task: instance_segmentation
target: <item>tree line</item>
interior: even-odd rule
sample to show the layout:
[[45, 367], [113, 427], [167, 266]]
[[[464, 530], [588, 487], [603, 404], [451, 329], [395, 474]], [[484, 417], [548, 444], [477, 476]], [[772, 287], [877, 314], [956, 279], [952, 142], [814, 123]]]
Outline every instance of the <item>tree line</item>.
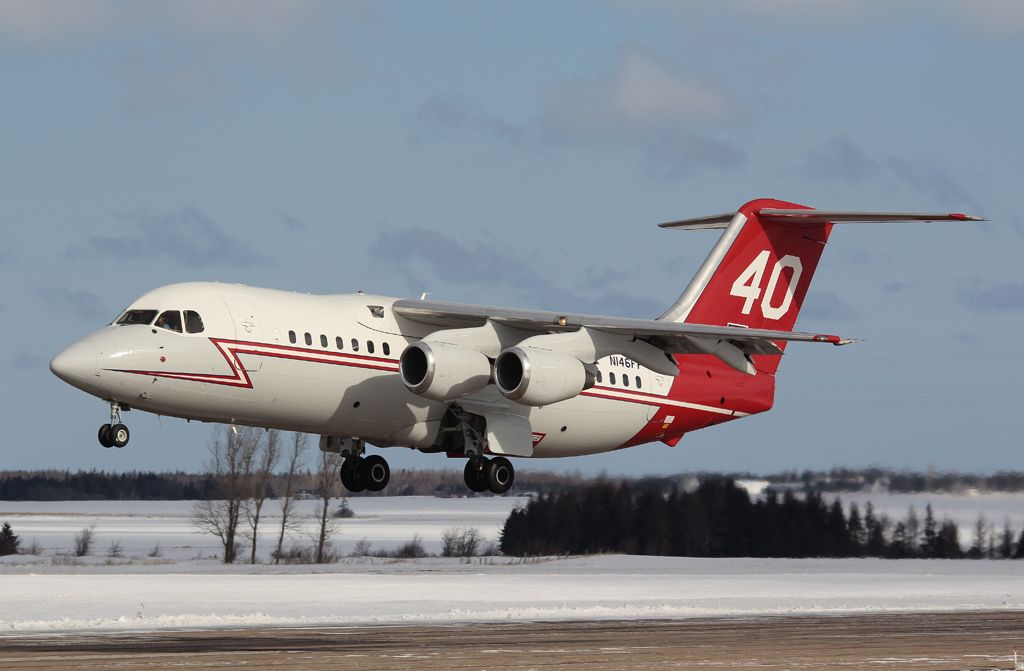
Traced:
[[703, 478], [694, 490], [665, 489], [628, 481], [601, 481], [536, 497], [509, 515], [501, 533], [500, 548], [505, 555], [526, 556], [613, 553], [706, 557], [821, 557], [1024, 558], [1024, 530], [1017, 536], [1006, 526], [1000, 535], [979, 520], [973, 546], [962, 548], [957, 525], [949, 519], [937, 520], [929, 504], [922, 519], [912, 507], [902, 521], [877, 514], [869, 503], [862, 512], [855, 502], [845, 509], [839, 497], [828, 503], [819, 491], [769, 493], [753, 501], [747, 492], [726, 477]]
[[[114, 473], [96, 470], [88, 471], [52, 471], [0, 471], [0, 500], [19, 501], [128, 500], [197, 500], [210, 498], [217, 485], [208, 473], [160, 472], [138, 472]], [[380, 492], [361, 492], [350, 496], [402, 496], [467, 495], [460, 466], [458, 470], [425, 469], [421, 470], [395, 469], [389, 486]], [[545, 492], [587, 481], [580, 474], [559, 474], [547, 472], [525, 472], [517, 479], [517, 491]], [[293, 492], [301, 498], [317, 498], [318, 470], [301, 465], [291, 476]], [[268, 498], [273, 499], [280, 497], [288, 486], [288, 473], [286, 469], [279, 469], [267, 475], [266, 485]]]
[[[216, 485], [207, 472], [138, 472], [70, 471], [48, 470], [44, 471], [0, 471], [0, 500], [197, 500], [209, 498]], [[627, 479], [639, 486], [673, 487], [693, 478], [720, 477], [764, 480], [775, 490], [790, 489], [834, 493], [864, 491], [884, 491], [898, 493], [944, 492], [961, 493], [969, 491], [1024, 492], [1024, 472], [1002, 471], [988, 475], [884, 470], [875, 468], [861, 469], [836, 468], [828, 471], [788, 471], [769, 475], [694, 473]], [[466, 495], [461, 471], [436, 469], [412, 470], [403, 469], [395, 472], [390, 484], [381, 492], [362, 492], [352, 496], [393, 496]], [[592, 480], [578, 473], [570, 474], [525, 470], [518, 473], [516, 491], [543, 494], [586, 485]], [[318, 475], [315, 468], [301, 468], [291, 475], [293, 488], [299, 497], [316, 497]], [[278, 498], [287, 486], [288, 473], [282, 470], [268, 474], [266, 484], [269, 499]]]

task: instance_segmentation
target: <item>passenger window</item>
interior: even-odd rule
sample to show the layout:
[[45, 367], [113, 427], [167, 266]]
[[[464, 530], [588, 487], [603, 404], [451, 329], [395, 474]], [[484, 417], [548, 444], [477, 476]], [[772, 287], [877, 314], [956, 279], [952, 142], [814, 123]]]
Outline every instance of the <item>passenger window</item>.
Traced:
[[294, 330], [290, 330], [289, 333], [289, 339], [290, 343], [294, 344], [298, 341], [297, 340], [296, 334]]
[[623, 386], [628, 388], [629, 386], [629, 378], [627, 374], [623, 374], [622, 378], [623, 384]]
[[164, 312], [159, 316], [153, 326], [180, 333], [182, 332], [181, 314], [176, 310], [169, 310]]
[[389, 344], [385, 342], [385, 343], [382, 344], [382, 350], [384, 355], [386, 356], [390, 355], [390, 349]]
[[596, 376], [596, 380], [598, 384], [602, 383], [602, 372], [598, 369]]
[[359, 344], [357, 339], [353, 338], [351, 341], [352, 350], [356, 352], [360, 351], [359, 350]]
[[133, 325], [137, 324], [146, 325], [150, 324], [157, 315], [157, 310], [128, 310], [117, 320], [116, 324], [121, 325]]
[[195, 311], [189, 310], [185, 310], [183, 314], [184, 315], [185, 329], [189, 334], [202, 333], [204, 330], [204, 325], [201, 316]]
[[305, 342], [307, 346], [311, 346], [312, 344], [312, 337], [310, 333], [306, 332], [304, 335]]
[[642, 385], [641, 384], [641, 379], [639, 376], [635, 376], [635, 385], [637, 389], [640, 389]]
[[339, 337], [336, 337], [336, 348], [339, 350], [343, 350], [343, 342], [344, 344], [343, 338]]
[[609, 375], [609, 380], [611, 385], [615, 385], [616, 383], [616, 377], [614, 372], [610, 372]]
[[321, 347], [326, 348], [328, 347], [328, 339], [326, 335], [322, 334], [321, 333], [320, 339]]
[[368, 341], [367, 344], [367, 352], [373, 355], [375, 348], [373, 341]]

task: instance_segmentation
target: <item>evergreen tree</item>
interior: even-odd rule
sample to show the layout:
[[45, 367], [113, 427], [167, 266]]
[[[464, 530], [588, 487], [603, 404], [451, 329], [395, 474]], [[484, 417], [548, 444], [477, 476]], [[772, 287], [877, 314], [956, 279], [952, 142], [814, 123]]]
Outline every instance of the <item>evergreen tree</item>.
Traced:
[[1009, 519], [1006, 519], [1004, 523], [1004, 528], [1001, 537], [999, 551], [999, 558], [1004, 559], [1010, 559], [1013, 555], [1013, 534], [1010, 527]]
[[850, 553], [854, 556], [862, 556], [864, 547], [866, 543], [866, 535], [857, 503], [851, 503], [848, 521], [848, 531], [850, 542]]
[[959, 531], [957, 525], [952, 521], [947, 519], [942, 524], [938, 534], [936, 546], [937, 553], [936, 558], [956, 559], [962, 557], [962, 550], [959, 543]]
[[926, 557], [933, 558], [937, 556], [937, 541], [938, 535], [937, 528], [937, 524], [931, 504], [926, 505], [926, 514], [924, 523], [923, 536], [921, 547], [921, 554]]
[[10, 524], [5, 522], [0, 530], [0, 556], [7, 555], [17, 554], [20, 543], [20, 539], [13, 531]]
[[872, 504], [868, 502], [866, 507], [865, 520], [865, 526], [867, 535], [866, 552], [867, 556], [878, 557], [886, 556], [886, 546], [885, 531], [888, 521], [886, 518], [876, 518]]

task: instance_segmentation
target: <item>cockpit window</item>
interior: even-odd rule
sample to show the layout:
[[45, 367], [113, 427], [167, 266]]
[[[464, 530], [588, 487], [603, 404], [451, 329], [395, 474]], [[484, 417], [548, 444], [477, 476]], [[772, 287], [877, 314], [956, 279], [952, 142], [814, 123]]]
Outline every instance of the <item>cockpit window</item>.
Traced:
[[147, 325], [151, 323], [157, 314], [157, 310], [146, 310], [136, 309], [134, 310], [128, 310], [115, 322], [119, 325], [131, 325], [138, 324]]
[[198, 312], [190, 310], [184, 310], [184, 316], [185, 328], [186, 332], [192, 334], [204, 332], [204, 325], [201, 317]]
[[154, 326], [181, 333], [182, 329], [181, 315], [179, 311], [175, 310], [169, 310], [164, 312], [159, 316], [154, 324]]

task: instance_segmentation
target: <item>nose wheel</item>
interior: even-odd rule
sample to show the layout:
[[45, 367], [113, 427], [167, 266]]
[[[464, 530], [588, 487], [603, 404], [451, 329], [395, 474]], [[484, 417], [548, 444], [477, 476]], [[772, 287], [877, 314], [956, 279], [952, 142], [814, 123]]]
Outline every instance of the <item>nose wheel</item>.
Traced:
[[98, 435], [98, 440], [101, 445], [106, 448], [116, 447], [121, 448], [128, 444], [130, 437], [130, 432], [127, 426], [122, 422], [121, 415], [122, 407], [112, 402], [111, 407], [111, 419], [110, 423], [104, 424], [99, 428]]

